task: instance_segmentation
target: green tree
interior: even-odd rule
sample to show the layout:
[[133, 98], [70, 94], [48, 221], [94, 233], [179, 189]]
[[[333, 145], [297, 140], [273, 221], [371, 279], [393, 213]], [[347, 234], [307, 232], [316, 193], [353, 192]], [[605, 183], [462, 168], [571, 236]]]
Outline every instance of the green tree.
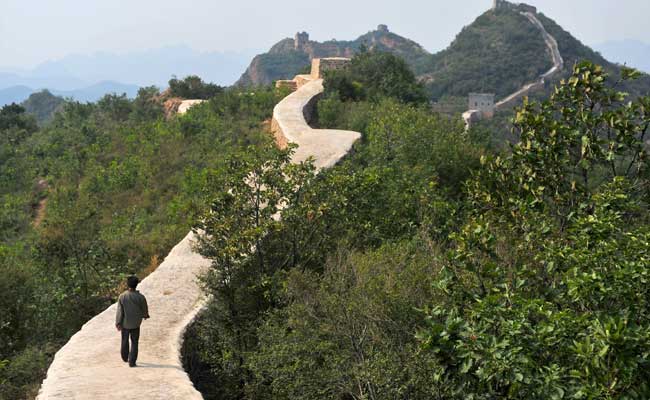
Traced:
[[422, 86], [417, 82], [414, 74], [410, 69], [407, 63], [401, 58], [389, 53], [370, 51], [362, 51], [353, 58], [351, 64], [345, 69], [325, 72], [325, 88], [326, 94], [335, 93], [344, 101], [351, 100], [357, 101], [366, 99], [377, 100], [383, 97], [391, 97], [407, 103], [423, 103], [427, 100]]
[[224, 91], [223, 88], [211, 83], [206, 83], [199, 77], [195, 75], [191, 75], [179, 80], [174, 76], [169, 82], [169, 88], [172, 96], [179, 97], [186, 99], [209, 99]]
[[[572, 77], [558, 87], [551, 99], [539, 105], [526, 104], [518, 111], [514, 122], [522, 137], [508, 157], [485, 160], [484, 169], [469, 186], [471, 212], [462, 229], [451, 237], [454, 241], [447, 264], [436, 278], [434, 299], [428, 313], [429, 328], [421, 332], [422, 343], [446, 369], [435, 383], [445, 388], [446, 398], [646, 398], [650, 393], [648, 369], [650, 316], [646, 281], [648, 232], [646, 208], [648, 181], [644, 140], [650, 118], [645, 97], [628, 102], [623, 94], [606, 87], [607, 76], [601, 68], [585, 62], [575, 66]], [[626, 71], [624, 79], [635, 76], [634, 72]]]

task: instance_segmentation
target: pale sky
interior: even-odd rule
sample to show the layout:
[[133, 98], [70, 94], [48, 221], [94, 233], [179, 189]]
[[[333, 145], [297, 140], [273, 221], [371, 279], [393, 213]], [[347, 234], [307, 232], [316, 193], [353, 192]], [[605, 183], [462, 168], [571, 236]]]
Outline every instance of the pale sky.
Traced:
[[[57, 59], [72, 53], [86, 54], [102, 51], [120, 53], [183, 44], [202, 51], [223, 51], [243, 49], [265, 50], [280, 39], [293, 36], [296, 31], [308, 31], [314, 40], [340, 39], [351, 40], [383, 23], [388, 25], [391, 31], [416, 41], [432, 52], [445, 48], [462, 28], [491, 6], [490, 0], [272, 0], [0, 0], [0, 66], [31, 67], [46, 60]], [[529, 4], [535, 5], [586, 44], [593, 45], [609, 40], [628, 39], [650, 41], [647, 19], [650, 14], [650, 0], [528, 0]]]

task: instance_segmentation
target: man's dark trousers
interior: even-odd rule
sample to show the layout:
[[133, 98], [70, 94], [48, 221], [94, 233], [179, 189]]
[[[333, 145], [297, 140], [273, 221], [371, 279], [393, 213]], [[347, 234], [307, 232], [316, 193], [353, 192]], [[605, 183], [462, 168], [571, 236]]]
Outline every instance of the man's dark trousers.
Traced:
[[[138, 344], [140, 333], [140, 327], [133, 329], [121, 329], [121, 356], [124, 362], [128, 362], [130, 366], [135, 366], [138, 354]], [[129, 336], [131, 341], [130, 352], [129, 349]]]

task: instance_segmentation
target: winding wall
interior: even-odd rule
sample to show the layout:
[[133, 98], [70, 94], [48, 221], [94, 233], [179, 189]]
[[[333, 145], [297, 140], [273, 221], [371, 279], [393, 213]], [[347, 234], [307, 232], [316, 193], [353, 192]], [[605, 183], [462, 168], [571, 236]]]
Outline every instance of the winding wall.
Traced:
[[[138, 361], [139, 367], [132, 369], [122, 362], [119, 353], [119, 335], [114, 326], [116, 306], [111, 306], [88, 322], [57, 353], [39, 392], [38, 400], [55, 399], [93, 400], [114, 399], [147, 400], [169, 399], [196, 400], [203, 398], [193, 386], [181, 363], [180, 352], [184, 330], [204, 304], [204, 298], [196, 280], [197, 276], [207, 270], [211, 262], [191, 250], [194, 235], [190, 232], [181, 242], [174, 247], [162, 264], [139, 285], [139, 290], [147, 296], [151, 318], [143, 323]], [[362, 136], [357, 132], [312, 129], [307, 123], [313, 105], [323, 90], [322, 79], [310, 79], [302, 82], [300, 88], [276, 105], [273, 114], [273, 130], [280, 143], [296, 143], [298, 147], [291, 162], [298, 163], [312, 156], [318, 169], [332, 166], [349, 152], [354, 142]]]
[[[505, 108], [511, 108], [522, 97], [533, 91], [543, 87], [546, 80], [563, 69], [564, 63], [563, 59], [561, 55], [557, 41], [552, 35], [550, 35], [541, 22], [533, 12], [527, 11], [520, 11], [520, 14], [527, 18], [529, 21], [539, 29], [541, 33], [552, 58], [553, 66], [536, 80], [525, 85], [521, 88], [495, 104], [495, 111]], [[483, 113], [479, 110], [469, 110], [461, 114], [467, 128], [474, 122], [481, 119]]]
[[543, 87], [546, 80], [563, 68], [564, 62], [559, 49], [558, 44], [555, 38], [547, 32], [540, 20], [531, 12], [521, 12], [529, 21], [539, 29], [548, 48], [552, 58], [553, 65], [548, 71], [543, 74], [535, 81], [524, 86], [516, 92], [508, 96], [495, 104], [495, 109], [498, 110], [504, 108], [511, 107], [514, 102], [536, 89]]

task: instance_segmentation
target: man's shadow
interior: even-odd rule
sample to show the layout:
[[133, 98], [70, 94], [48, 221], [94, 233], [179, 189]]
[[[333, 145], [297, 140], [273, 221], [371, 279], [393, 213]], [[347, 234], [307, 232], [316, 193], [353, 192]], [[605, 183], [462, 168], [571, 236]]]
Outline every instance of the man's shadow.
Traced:
[[178, 366], [170, 365], [157, 364], [141, 362], [137, 362], [137, 366], [142, 368], [163, 369], [174, 369], [181, 370], [183, 369]]

